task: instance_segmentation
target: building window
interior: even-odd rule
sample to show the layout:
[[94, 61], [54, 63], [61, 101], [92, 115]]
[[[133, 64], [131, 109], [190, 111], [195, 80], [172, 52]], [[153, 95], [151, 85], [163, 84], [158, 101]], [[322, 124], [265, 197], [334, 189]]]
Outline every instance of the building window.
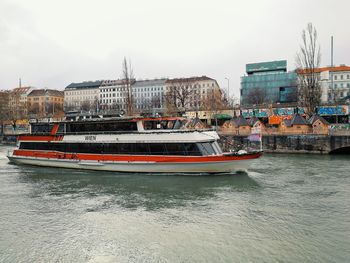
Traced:
[[347, 88], [350, 88], [350, 83], [347, 83]]
[[343, 75], [342, 76], [341, 74], [340, 79], [343, 80]]
[[337, 80], [337, 75], [335, 75], [334, 78], [334, 80]]

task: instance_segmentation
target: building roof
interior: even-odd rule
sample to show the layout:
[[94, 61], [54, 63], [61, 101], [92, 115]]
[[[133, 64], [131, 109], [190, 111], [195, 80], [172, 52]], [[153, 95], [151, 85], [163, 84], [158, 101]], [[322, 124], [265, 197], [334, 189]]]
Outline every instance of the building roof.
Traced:
[[292, 126], [291, 121], [290, 119], [285, 119], [282, 121], [287, 127], [291, 127]]
[[[126, 80], [124, 79], [118, 79], [116, 80], [103, 80], [103, 81], [100, 87], [117, 86], [124, 85], [126, 84]], [[135, 82], [135, 79], [131, 79], [130, 82], [131, 84]]]
[[329, 125], [329, 122], [327, 121], [322, 117], [318, 115], [315, 114], [311, 116], [308, 120], [309, 123], [312, 124], [316, 121], [319, 120], [324, 124], [327, 125]]
[[291, 124], [292, 126], [295, 125], [309, 125], [309, 124], [306, 119], [302, 117], [302, 116], [298, 114], [294, 114], [291, 120]]
[[164, 85], [166, 83], [167, 79], [153, 79], [151, 80], [138, 80], [131, 86], [134, 87], [143, 87], [147, 86]]
[[[349, 71], [350, 71], [350, 66], [342, 65], [340, 66], [328, 67], [316, 68], [314, 69], [314, 73], [318, 73], [326, 71], [334, 72]], [[309, 69], [297, 69], [297, 73], [302, 74], [309, 73], [312, 71]]]
[[181, 78], [168, 79], [167, 78], [166, 83], [171, 83], [188, 82], [202, 81], [209, 80], [215, 80], [206, 76], [200, 76], [202, 77], [197, 77]]
[[35, 89], [37, 90], [33, 90], [28, 96], [29, 97], [49, 96], [60, 97], [64, 97], [64, 93], [62, 91], [50, 89]]
[[116, 85], [120, 85], [124, 84], [123, 80], [118, 79], [116, 80], [103, 80], [101, 84], [101, 86], [109, 86]]
[[233, 119], [231, 121], [237, 126], [249, 126], [249, 124], [246, 119], [242, 116], [238, 116], [238, 117], [231, 118]]
[[197, 124], [204, 126], [203, 127], [205, 126], [203, 122], [198, 118], [193, 118], [195, 119], [191, 119], [187, 121], [184, 125], [184, 127], [190, 128], [194, 128]]
[[257, 122], [260, 122], [259, 118], [258, 118], [255, 116], [252, 117], [247, 121], [250, 126], [255, 126], [253, 125]]
[[11, 92], [18, 94], [25, 94], [31, 90], [32, 89], [34, 88], [32, 87], [29, 86], [25, 87], [20, 87], [14, 88]]
[[103, 81], [102, 80], [98, 80], [96, 81], [87, 81], [76, 83], [72, 83], [68, 85], [65, 89], [65, 90], [72, 89], [94, 89], [98, 88], [102, 85]]
[[287, 61], [285, 60], [281, 60], [279, 61], [273, 61], [254, 63], [246, 64], [246, 70], [247, 74], [251, 74], [256, 72], [260, 72], [279, 71], [287, 71]]

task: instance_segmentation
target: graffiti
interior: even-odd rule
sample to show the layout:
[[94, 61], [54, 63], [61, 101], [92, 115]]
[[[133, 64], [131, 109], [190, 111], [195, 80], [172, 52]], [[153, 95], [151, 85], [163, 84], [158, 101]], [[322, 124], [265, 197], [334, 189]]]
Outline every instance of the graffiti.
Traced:
[[297, 112], [302, 115], [306, 113], [305, 112], [304, 108], [300, 108], [300, 106], [297, 111], [294, 107], [289, 107], [291, 108], [277, 108], [273, 109], [273, 111], [274, 115], [283, 116], [287, 116], [295, 114]]
[[243, 117], [247, 118], [252, 117], [267, 117], [270, 115], [268, 114], [269, 110], [267, 109], [250, 109], [248, 110], [242, 110], [242, 113]]
[[348, 106], [336, 106], [334, 107], [319, 107], [318, 110], [319, 115], [347, 115], [349, 113]]

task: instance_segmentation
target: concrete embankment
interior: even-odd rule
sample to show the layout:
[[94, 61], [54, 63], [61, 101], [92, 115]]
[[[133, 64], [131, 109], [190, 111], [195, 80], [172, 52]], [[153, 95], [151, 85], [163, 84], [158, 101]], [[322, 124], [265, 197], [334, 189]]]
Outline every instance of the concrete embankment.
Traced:
[[[309, 135], [264, 135], [262, 138], [262, 142], [263, 150], [268, 153], [311, 153], [318, 154], [341, 153], [350, 153], [350, 136], [317, 135]], [[225, 151], [230, 148], [237, 149], [246, 149], [249, 144], [247, 136], [231, 135], [220, 135], [222, 145]]]

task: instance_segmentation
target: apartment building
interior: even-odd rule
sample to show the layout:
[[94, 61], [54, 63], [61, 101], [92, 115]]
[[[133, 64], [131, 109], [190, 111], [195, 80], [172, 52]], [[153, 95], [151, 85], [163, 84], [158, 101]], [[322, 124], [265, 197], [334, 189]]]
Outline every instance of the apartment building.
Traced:
[[321, 86], [322, 93], [321, 100], [324, 103], [329, 103], [336, 102], [350, 96], [350, 67], [345, 65], [341, 65], [339, 66], [319, 68], [315, 70], [319, 75], [319, 79]]
[[64, 92], [56, 90], [50, 89], [34, 89], [28, 96], [27, 103], [29, 116], [34, 117], [60, 116], [63, 112], [64, 98]]
[[99, 88], [103, 82], [101, 79], [96, 81], [86, 81], [78, 83], [72, 83], [67, 86], [64, 91], [64, 103], [65, 111], [96, 110], [98, 106], [99, 92]]
[[152, 110], [159, 112], [164, 112], [165, 103], [164, 101], [166, 93], [166, 79], [153, 79], [151, 80], [139, 80], [135, 82], [132, 86], [133, 98], [136, 111], [141, 112]]

